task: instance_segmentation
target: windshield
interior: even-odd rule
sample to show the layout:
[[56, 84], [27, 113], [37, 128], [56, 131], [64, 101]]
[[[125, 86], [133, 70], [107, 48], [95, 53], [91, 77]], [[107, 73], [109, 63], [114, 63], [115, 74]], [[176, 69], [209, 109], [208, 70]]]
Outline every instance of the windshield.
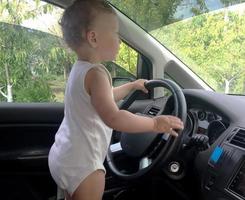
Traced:
[[219, 92], [233, 94], [245, 94], [245, 5], [245, 1], [237, 0], [147, 0], [141, 1], [129, 0], [125, 1], [111, 0], [110, 2], [134, 21], [160, 42], [174, 54], [193, 71], [209, 85], [215, 90]]

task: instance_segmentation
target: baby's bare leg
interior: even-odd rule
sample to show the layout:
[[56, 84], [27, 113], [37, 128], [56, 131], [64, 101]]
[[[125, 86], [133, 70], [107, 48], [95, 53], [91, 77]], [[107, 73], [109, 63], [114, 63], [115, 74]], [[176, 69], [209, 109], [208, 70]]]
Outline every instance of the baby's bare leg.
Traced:
[[103, 170], [96, 170], [96, 171], [92, 173], [81, 183], [73, 194], [72, 196], [72, 200], [101, 200], [104, 192], [105, 182], [105, 174]]

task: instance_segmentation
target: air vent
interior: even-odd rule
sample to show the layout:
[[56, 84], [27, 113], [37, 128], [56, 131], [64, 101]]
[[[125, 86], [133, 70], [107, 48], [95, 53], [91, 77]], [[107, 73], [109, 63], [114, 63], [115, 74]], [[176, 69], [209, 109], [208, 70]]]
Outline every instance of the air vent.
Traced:
[[231, 140], [230, 143], [240, 147], [245, 148], [245, 130], [241, 129], [239, 129], [237, 133], [235, 135]]
[[148, 112], [149, 115], [156, 116], [160, 110], [159, 108], [155, 107], [151, 107]]

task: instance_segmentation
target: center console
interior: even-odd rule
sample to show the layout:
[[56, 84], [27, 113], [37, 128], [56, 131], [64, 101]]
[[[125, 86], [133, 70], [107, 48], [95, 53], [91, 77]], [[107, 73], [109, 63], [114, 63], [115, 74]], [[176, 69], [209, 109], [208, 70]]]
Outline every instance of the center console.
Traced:
[[227, 190], [236, 196], [240, 197], [241, 199], [245, 199], [245, 162], [244, 160], [239, 170], [237, 171], [235, 175], [232, 179], [228, 186]]
[[208, 160], [208, 166], [205, 170], [203, 175], [203, 179], [202, 188], [205, 199], [210, 200], [245, 200], [245, 129], [237, 128], [232, 131], [229, 137], [225, 139], [221, 145], [217, 146], [212, 149], [211, 155]]

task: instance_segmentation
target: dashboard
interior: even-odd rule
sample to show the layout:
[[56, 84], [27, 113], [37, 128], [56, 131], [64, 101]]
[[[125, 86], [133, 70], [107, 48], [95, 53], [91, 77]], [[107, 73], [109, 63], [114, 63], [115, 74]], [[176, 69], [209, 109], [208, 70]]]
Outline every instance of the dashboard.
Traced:
[[186, 127], [187, 127], [191, 137], [195, 135], [206, 135], [209, 139], [209, 147], [206, 149], [197, 153], [195, 160], [195, 167], [198, 171], [203, 199], [222, 200], [245, 200], [245, 119], [244, 115], [245, 111], [245, 97], [243, 96], [227, 95], [200, 90], [193, 90], [184, 90], [188, 110]]
[[[190, 195], [196, 192], [198, 197], [194, 199], [211, 200], [245, 200], [245, 119], [244, 115], [245, 111], [245, 96], [226, 95], [214, 92], [194, 89], [183, 89], [184, 94], [187, 106], [187, 118], [185, 128], [182, 133], [187, 133], [181, 141], [180, 149], [178, 153], [171, 158], [170, 161], [177, 161], [182, 168], [181, 172], [187, 172], [182, 176], [189, 181], [193, 181], [197, 188], [195, 192], [184, 182], [183, 191], [190, 191]], [[130, 112], [137, 113], [140, 109], [149, 115], [155, 116], [158, 114], [172, 114], [175, 108], [173, 99], [171, 95], [140, 102], [131, 108]], [[208, 144], [203, 148], [199, 147], [204, 144], [196, 140], [194, 144], [190, 141], [193, 139], [199, 139], [208, 138]], [[167, 176], [177, 181], [178, 176], [171, 176]], [[119, 133], [114, 140], [120, 141]], [[175, 186], [176, 181], [170, 182]], [[179, 181], [176, 188], [179, 188]]]

